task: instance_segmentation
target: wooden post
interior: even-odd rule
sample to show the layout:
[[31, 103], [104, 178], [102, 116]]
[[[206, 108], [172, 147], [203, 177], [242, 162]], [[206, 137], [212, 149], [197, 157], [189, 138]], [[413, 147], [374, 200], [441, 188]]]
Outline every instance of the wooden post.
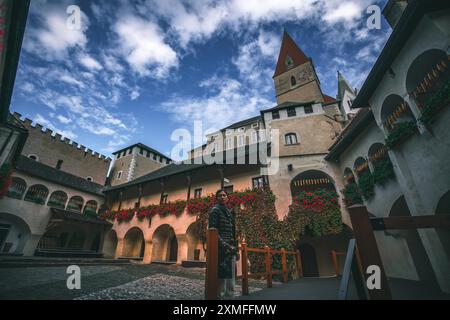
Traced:
[[281, 250], [282, 260], [282, 266], [283, 282], [288, 282], [288, 277], [287, 264], [286, 255], [286, 251], [283, 247]]
[[270, 248], [267, 246], [265, 246], [265, 256], [266, 272], [267, 288], [271, 288], [272, 286], [272, 271], [271, 266], [272, 262], [271, 261], [271, 257]]
[[333, 263], [336, 275], [336, 276], [340, 276], [340, 269], [337, 258], [336, 251], [334, 250], [331, 251], [332, 259]]
[[249, 294], [248, 281], [248, 255], [247, 246], [246, 242], [243, 242], [242, 245], [242, 293], [243, 295], [247, 295]]
[[380, 277], [381, 289], [368, 289], [369, 299], [374, 300], [383, 300], [392, 299], [391, 293], [376, 241], [366, 206], [356, 205], [348, 208], [349, 213], [356, 241], [358, 251], [361, 262], [363, 274], [366, 282], [369, 276], [366, 272], [369, 266], [378, 266], [380, 271]]
[[296, 264], [298, 277], [299, 278], [303, 277], [303, 274], [301, 260], [300, 251], [298, 250], [296, 250], [296, 254], [295, 256], [296, 260]]
[[218, 229], [207, 229], [207, 239], [206, 266], [205, 289], [205, 300], [217, 300], [218, 296]]

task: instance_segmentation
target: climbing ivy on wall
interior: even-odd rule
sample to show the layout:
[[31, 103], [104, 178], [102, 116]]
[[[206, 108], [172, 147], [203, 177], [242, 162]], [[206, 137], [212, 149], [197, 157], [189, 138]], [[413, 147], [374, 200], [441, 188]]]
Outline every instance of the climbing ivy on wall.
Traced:
[[374, 166], [373, 179], [375, 184], [384, 185], [385, 183], [391, 179], [395, 178], [395, 174], [393, 166], [389, 158], [385, 156], [385, 158], [377, 160], [378, 161], [374, 162]]
[[361, 193], [365, 200], [370, 200], [374, 195], [374, 179], [372, 175], [369, 170], [364, 171], [359, 177], [358, 181], [359, 189]]
[[361, 194], [357, 185], [355, 182], [351, 182], [346, 185], [342, 191], [342, 192], [344, 196], [344, 200], [347, 207], [357, 204], [363, 204], [363, 200]]

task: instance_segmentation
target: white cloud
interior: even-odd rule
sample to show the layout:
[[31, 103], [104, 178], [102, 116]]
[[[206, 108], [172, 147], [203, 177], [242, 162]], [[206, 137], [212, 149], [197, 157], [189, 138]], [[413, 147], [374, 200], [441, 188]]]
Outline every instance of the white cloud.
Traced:
[[164, 78], [172, 68], [178, 67], [178, 58], [176, 53], [171, 46], [167, 44], [162, 36], [163, 32], [156, 23], [150, 21], [146, 21], [136, 16], [127, 15], [121, 18], [113, 28], [117, 34], [121, 45], [120, 50], [121, 55], [129, 64], [132, 69], [142, 76], [152, 76], [156, 78]]
[[50, 121], [38, 113], [34, 118], [34, 122], [42, 125], [45, 127], [50, 129], [55, 132], [60, 134], [64, 137], [68, 138], [72, 140], [77, 138], [78, 136], [70, 130], [62, 130], [57, 127]]
[[130, 96], [131, 100], [136, 100], [140, 95], [140, 93], [138, 89], [133, 89], [133, 91], [132, 91]]
[[89, 55], [87, 54], [80, 54], [78, 58], [80, 63], [85, 67], [90, 70], [95, 70], [97, 71], [103, 69], [102, 65], [96, 60]]
[[72, 122], [72, 120], [62, 115], [59, 115], [55, 117], [63, 124], [68, 124]]

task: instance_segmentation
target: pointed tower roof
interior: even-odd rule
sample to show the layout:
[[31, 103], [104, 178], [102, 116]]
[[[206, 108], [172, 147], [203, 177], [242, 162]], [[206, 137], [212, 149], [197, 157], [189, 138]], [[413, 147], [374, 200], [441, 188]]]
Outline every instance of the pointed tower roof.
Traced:
[[289, 56], [292, 60], [292, 68], [303, 64], [309, 60], [307, 56], [304, 53], [297, 45], [294, 41], [286, 31], [284, 31], [281, 47], [279, 54], [278, 60], [273, 78], [287, 71], [288, 69], [286, 65], [286, 57]]
[[356, 95], [354, 90], [350, 85], [343, 75], [339, 72], [341, 71], [337, 71], [338, 75], [338, 94], [337, 98], [340, 99], [342, 99], [344, 95], [344, 91], [346, 90], [350, 92], [355, 95]]

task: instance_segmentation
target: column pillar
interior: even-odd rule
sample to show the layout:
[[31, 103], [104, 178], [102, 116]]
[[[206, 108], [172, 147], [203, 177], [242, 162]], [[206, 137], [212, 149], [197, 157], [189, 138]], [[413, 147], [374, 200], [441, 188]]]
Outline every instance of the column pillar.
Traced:
[[145, 241], [145, 250], [143, 259], [143, 263], [148, 264], [150, 264], [152, 260], [153, 245], [152, 240], [147, 240], [149, 241]]
[[183, 260], [184, 261], [187, 260], [188, 256], [188, 245], [187, 238], [185, 234], [177, 234], [176, 236], [178, 244], [177, 260], [177, 264], [181, 264]]
[[122, 256], [125, 244], [125, 240], [122, 238], [123, 239], [118, 239], [117, 244], [117, 245], [114, 258], [116, 259]]

